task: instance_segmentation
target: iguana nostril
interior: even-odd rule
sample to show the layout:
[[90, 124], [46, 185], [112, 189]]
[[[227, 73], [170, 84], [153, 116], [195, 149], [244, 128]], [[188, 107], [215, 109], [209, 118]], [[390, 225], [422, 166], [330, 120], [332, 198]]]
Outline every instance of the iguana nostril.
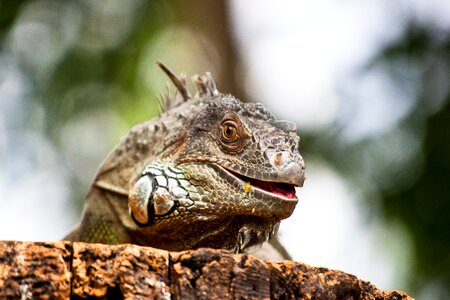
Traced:
[[274, 157], [274, 162], [275, 166], [279, 166], [278, 167], [284, 164], [283, 154], [281, 152], [277, 152]]
[[271, 165], [275, 167], [277, 169], [281, 169], [289, 160], [290, 156], [288, 152], [284, 151], [277, 151], [273, 149], [267, 149], [265, 153]]

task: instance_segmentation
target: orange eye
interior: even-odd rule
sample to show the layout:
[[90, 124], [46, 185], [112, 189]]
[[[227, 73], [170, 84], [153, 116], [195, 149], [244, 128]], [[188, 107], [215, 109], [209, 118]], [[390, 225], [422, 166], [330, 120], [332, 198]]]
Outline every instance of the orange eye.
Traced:
[[233, 124], [227, 123], [223, 125], [223, 136], [226, 140], [230, 141], [234, 141], [237, 137], [237, 129], [235, 125]]
[[231, 153], [236, 153], [242, 150], [246, 146], [248, 138], [250, 137], [249, 133], [246, 130], [241, 120], [233, 113], [229, 113], [225, 115], [220, 124], [215, 132], [214, 137], [217, 137], [218, 145], [225, 151]]

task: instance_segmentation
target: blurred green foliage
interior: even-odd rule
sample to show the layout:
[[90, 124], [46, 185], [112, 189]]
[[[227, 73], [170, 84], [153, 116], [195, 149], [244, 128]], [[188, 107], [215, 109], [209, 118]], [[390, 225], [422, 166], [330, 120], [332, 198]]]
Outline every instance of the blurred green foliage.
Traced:
[[[411, 22], [403, 39], [384, 50], [379, 59], [390, 62], [404, 58], [421, 62], [421, 88], [419, 96], [419, 102], [409, 119], [405, 120], [405, 126], [417, 126], [418, 121], [424, 121], [424, 139], [422, 147], [423, 155], [421, 165], [417, 165], [411, 172], [417, 172], [417, 179], [405, 189], [384, 192], [382, 200], [384, 211], [389, 217], [398, 219], [406, 224], [415, 241], [416, 253], [416, 263], [415, 268], [417, 275], [414, 279], [414, 286], [420, 287], [431, 281], [441, 284], [447, 288], [447, 297], [450, 293], [450, 173], [450, 95], [449, 91], [450, 77], [450, 32], [444, 32], [435, 28], [428, 28]], [[441, 88], [438, 84], [442, 84], [446, 88]], [[436, 109], [436, 102], [439, 103]]]
[[[429, 299], [444, 299], [450, 295], [450, 134], [450, 27], [445, 30], [413, 20], [409, 23], [403, 36], [383, 49], [362, 73], [382, 65], [394, 84], [403, 85], [405, 80], [404, 70], [414, 65], [418, 73], [417, 98], [409, 99], [416, 102], [408, 116], [401, 121], [398, 128], [375, 138], [366, 138], [357, 142], [347, 142], [342, 140], [339, 127], [325, 132], [304, 135], [302, 144], [311, 153], [319, 154], [351, 181], [356, 189], [362, 190], [366, 199], [365, 204], [369, 210], [373, 210], [372, 218], [377, 218], [377, 212], [389, 221], [398, 221], [405, 226], [412, 238], [414, 249], [403, 249], [403, 251], [414, 251], [414, 257], [410, 284], [412, 296], [419, 291]], [[402, 135], [394, 131], [410, 134], [421, 143], [418, 153], [404, 167], [398, 168], [394, 162], [388, 160], [379, 153], [384, 150], [383, 143], [394, 144]], [[381, 174], [376, 174], [376, 168], [387, 163]], [[404, 144], [399, 151], [409, 153], [408, 144]], [[370, 174], [368, 180], [360, 180], [368, 170]], [[386, 245], [396, 241], [384, 240]], [[366, 162], [372, 160], [375, 168]]]
[[[110, 122], [112, 135], [105, 148], [110, 149], [120, 136], [132, 125], [155, 116], [157, 112], [157, 96], [163, 88], [162, 83], [145, 77], [155, 71], [154, 58], [170, 59], [174, 69], [199, 72], [209, 69], [219, 74], [218, 81], [229, 91], [241, 96], [245, 95], [239, 79], [232, 71], [239, 61], [230, 28], [226, 26], [226, 1], [217, 1], [217, 7], [205, 1], [198, 1], [191, 7], [181, 1], [133, 1], [131, 6], [119, 1], [107, 1], [97, 5], [95, 1], [0, 1], [0, 38], [1, 54], [17, 61], [30, 87], [26, 109], [30, 117], [27, 126], [37, 126], [40, 113], [44, 112], [44, 132], [60, 151], [64, 151], [62, 133], [66, 125], [90, 113], [97, 114], [102, 111], [111, 112], [120, 122]], [[450, 32], [411, 20], [405, 35], [384, 49], [363, 72], [381, 64], [388, 67], [392, 80], [401, 84], [405, 79], [399, 69], [405, 61], [416, 66], [419, 71], [420, 84], [417, 103], [398, 128], [424, 140], [419, 155], [403, 169], [394, 170], [392, 174], [373, 175], [372, 181], [361, 182], [365, 158], [370, 155], [377, 165], [385, 163], [383, 156], [376, 160], [381, 140], [397, 139], [391, 131], [375, 139], [367, 138], [357, 142], [344, 142], [340, 136], [339, 127], [329, 128], [323, 132], [302, 132], [302, 147], [306, 153], [312, 153], [328, 161], [345, 177], [353, 181], [367, 196], [367, 207], [381, 207], [380, 213], [389, 219], [402, 221], [411, 235], [415, 246], [415, 262], [411, 285], [414, 292], [430, 283], [440, 285], [442, 295], [450, 294], [450, 98], [448, 86], [450, 82]], [[158, 49], [158, 43], [170, 41], [161, 37], [164, 31], [181, 25], [207, 37], [215, 43], [219, 41], [224, 53], [212, 53], [207, 44], [201, 45], [203, 52], [191, 53], [198, 49], [181, 41]], [[24, 49], [8, 45], [5, 41], [21, 38], [17, 25], [22, 19], [34, 24], [52, 23], [49, 40], [35, 44], [45, 49]], [[88, 179], [73, 176], [75, 211], [79, 212]], [[45, 58], [33, 56], [36, 51], [56, 51], [52, 63], [45, 64]], [[61, 18], [74, 18], [70, 28], [63, 28]], [[198, 7], [208, 5], [208, 14], [198, 13]], [[372, 197], [374, 188], [381, 197]], [[44, 14], [42, 6], [49, 10], [48, 15]], [[62, 48], [57, 51], [51, 45], [57, 45]]]

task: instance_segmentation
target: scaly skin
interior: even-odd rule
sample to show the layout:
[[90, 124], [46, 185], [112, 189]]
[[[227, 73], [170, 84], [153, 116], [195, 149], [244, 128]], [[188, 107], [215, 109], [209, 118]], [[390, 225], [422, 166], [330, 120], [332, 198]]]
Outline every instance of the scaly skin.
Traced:
[[80, 224], [66, 239], [77, 241], [109, 243], [133, 243], [177, 251], [201, 247], [223, 248], [241, 252], [251, 246], [263, 243], [275, 235], [280, 221], [291, 215], [297, 203], [294, 186], [302, 186], [304, 179], [304, 162], [298, 151], [299, 138], [294, 123], [275, 119], [263, 105], [256, 103], [243, 103], [232, 96], [219, 93], [212, 78], [208, 73], [194, 78], [198, 91], [194, 98], [190, 96], [184, 80], [175, 76], [164, 65], [160, 64], [179, 90], [176, 96], [168, 96], [164, 105], [165, 112], [156, 118], [133, 127], [100, 167], [87, 196], [84, 215]]

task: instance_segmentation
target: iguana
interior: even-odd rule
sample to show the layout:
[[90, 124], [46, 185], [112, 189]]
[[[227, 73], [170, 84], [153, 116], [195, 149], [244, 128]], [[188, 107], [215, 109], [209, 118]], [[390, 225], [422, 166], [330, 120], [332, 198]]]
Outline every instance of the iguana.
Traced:
[[214, 80], [209, 72], [191, 77], [197, 88], [196, 94], [192, 96], [187, 87], [185, 76], [177, 76], [163, 64], [157, 63], [176, 86], [177, 92], [165, 94], [160, 116], [135, 126], [125, 135], [99, 168], [87, 195], [83, 217], [77, 228], [67, 236], [66, 240], [105, 243], [109, 244], [132, 243], [175, 251], [204, 247], [223, 248], [239, 253], [251, 246], [260, 244], [275, 236], [280, 222], [291, 215], [298, 201], [295, 192], [295, 186], [303, 186], [305, 165], [299, 152], [299, 140], [294, 123], [277, 119], [260, 103], [244, 103], [233, 96], [220, 93]]

